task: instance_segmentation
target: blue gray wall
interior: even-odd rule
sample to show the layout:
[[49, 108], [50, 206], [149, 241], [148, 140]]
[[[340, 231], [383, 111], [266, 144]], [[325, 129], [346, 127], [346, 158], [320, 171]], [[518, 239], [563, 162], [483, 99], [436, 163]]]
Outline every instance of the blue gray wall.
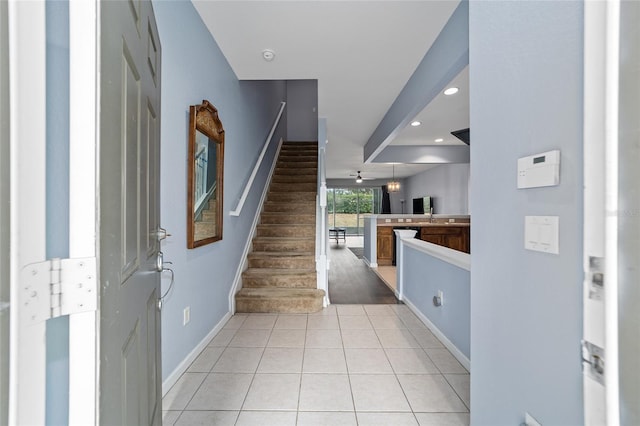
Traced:
[[287, 110], [287, 131], [288, 139], [292, 141], [318, 141], [318, 84], [317, 80], [288, 80], [286, 84]]
[[[163, 380], [167, 377], [228, 312], [228, 296], [251, 226], [269, 169], [268, 165], [262, 167], [240, 217], [229, 217], [228, 212], [234, 209], [286, 93], [285, 82], [239, 82], [235, 75], [191, 3], [187, 1], [153, 1], [162, 49], [162, 74], [161, 223], [172, 235], [162, 245], [166, 261], [172, 261], [175, 272], [175, 284], [165, 303], [162, 314]], [[198, 104], [205, 98], [217, 106], [225, 131], [224, 208], [223, 241], [190, 250], [186, 249], [186, 165], [189, 105]], [[186, 326], [182, 326], [183, 308], [191, 307], [191, 322]], [[275, 154], [275, 143], [264, 160], [269, 163]], [[284, 136], [287, 125], [282, 125], [275, 137]], [[163, 290], [167, 289], [169, 282], [167, 278], [163, 282]]]
[[441, 214], [469, 214], [469, 184], [470, 164], [447, 164], [437, 166], [421, 173], [405, 179], [405, 187], [404, 192], [406, 197], [405, 210], [408, 214], [412, 212], [412, 199], [427, 196], [435, 197], [435, 206], [434, 213]]
[[[403, 288], [404, 298], [412, 304], [440, 330], [469, 360], [470, 358], [470, 271], [466, 270], [412, 248], [405, 245], [403, 252]], [[444, 304], [438, 308], [434, 306], [432, 300], [440, 289], [443, 293]], [[475, 375], [475, 364], [472, 369]]]
[[[472, 272], [471, 277], [471, 351], [473, 359], [471, 390], [471, 422], [475, 425], [512, 425], [521, 423], [527, 410], [543, 425], [583, 425], [582, 385], [580, 344], [582, 325], [582, 164], [583, 6], [582, 2], [470, 1], [470, 111], [473, 140], [471, 147]], [[559, 186], [521, 190], [516, 189], [516, 163], [518, 158], [552, 149], [561, 149], [561, 177]], [[560, 255], [526, 251], [524, 247], [524, 215], [551, 215], [560, 217]]]
[[[69, 14], [69, 1], [48, 1], [46, 5], [46, 137], [46, 258], [69, 258]], [[68, 423], [69, 361], [69, 316], [64, 316], [46, 321], [46, 408], [45, 421], [47, 425], [62, 425]]]

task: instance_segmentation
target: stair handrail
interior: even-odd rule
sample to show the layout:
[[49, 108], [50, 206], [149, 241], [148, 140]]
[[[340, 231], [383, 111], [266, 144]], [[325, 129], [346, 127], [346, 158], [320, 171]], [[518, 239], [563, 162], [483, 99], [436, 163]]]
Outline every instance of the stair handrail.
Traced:
[[317, 288], [325, 291], [323, 306], [325, 307], [329, 305], [328, 282], [328, 275], [329, 261], [327, 255], [328, 236], [327, 225], [327, 197], [326, 174], [326, 146], [328, 142], [327, 137], [326, 119], [320, 118], [318, 125], [319, 134], [318, 137], [318, 187], [316, 207], [316, 258]]
[[267, 137], [260, 155], [256, 161], [252, 172], [243, 192], [241, 197], [236, 206], [236, 208], [228, 213], [232, 216], [239, 216], [241, 212], [262, 162], [268, 148], [281, 118], [283, 111], [287, 103], [283, 101], [281, 104], [279, 111], [268, 136]]

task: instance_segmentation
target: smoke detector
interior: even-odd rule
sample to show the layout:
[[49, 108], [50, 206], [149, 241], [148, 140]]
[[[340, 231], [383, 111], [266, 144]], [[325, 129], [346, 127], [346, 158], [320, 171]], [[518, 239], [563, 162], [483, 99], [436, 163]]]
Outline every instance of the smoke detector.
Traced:
[[269, 49], [266, 49], [262, 51], [262, 53], [263, 59], [268, 62], [271, 62], [275, 57], [275, 53], [274, 51]]

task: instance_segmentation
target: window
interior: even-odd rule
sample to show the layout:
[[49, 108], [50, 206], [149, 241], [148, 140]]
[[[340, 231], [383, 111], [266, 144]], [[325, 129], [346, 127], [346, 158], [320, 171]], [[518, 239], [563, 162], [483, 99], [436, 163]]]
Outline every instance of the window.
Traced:
[[363, 235], [364, 227], [364, 214], [376, 214], [380, 212], [381, 198], [381, 190], [377, 188], [334, 188], [327, 191], [327, 206], [329, 218], [328, 223], [330, 227], [334, 227], [345, 228], [347, 235]]

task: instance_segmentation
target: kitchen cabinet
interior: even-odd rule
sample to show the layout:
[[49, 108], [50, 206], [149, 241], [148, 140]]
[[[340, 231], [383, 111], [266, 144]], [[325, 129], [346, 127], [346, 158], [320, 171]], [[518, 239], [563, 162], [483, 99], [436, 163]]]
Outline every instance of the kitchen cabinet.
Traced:
[[456, 250], [468, 253], [470, 252], [469, 235], [469, 226], [444, 225], [446, 226], [433, 226], [421, 227], [420, 235], [420, 239]]
[[[420, 230], [417, 235], [421, 240], [470, 254], [470, 227], [461, 225], [451, 224], [453, 225], [436, 224], [419, 226]], [[392, 265], [394, 254], [394, 249], [393, 226], [377, 226], [377, 265], [384, 266]]]

